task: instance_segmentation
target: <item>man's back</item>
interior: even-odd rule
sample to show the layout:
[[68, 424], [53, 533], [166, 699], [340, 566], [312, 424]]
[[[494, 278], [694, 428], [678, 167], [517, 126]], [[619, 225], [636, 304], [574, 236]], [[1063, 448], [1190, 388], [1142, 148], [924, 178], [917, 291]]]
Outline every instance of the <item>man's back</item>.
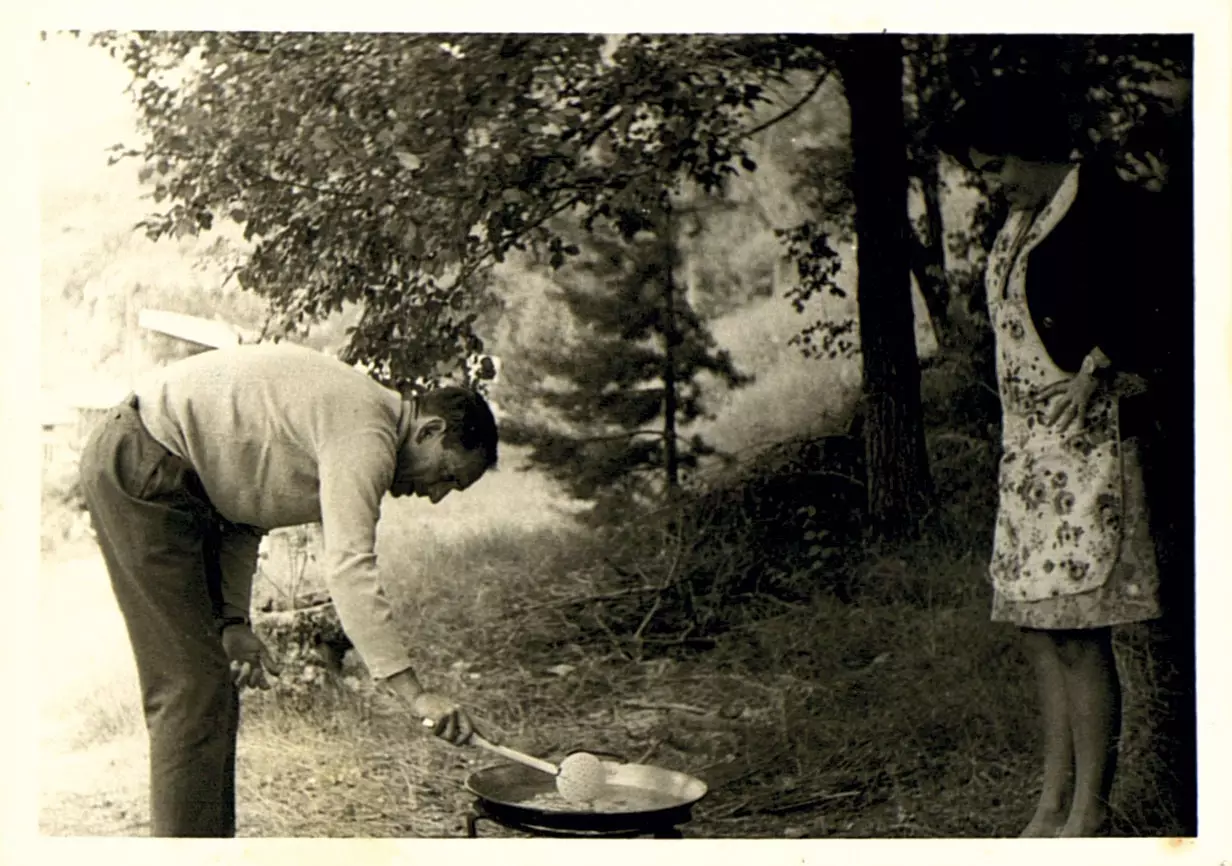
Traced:
[[400, 396], [334, 358], [298, 346], [281, 344], [239, 347], [206, 352], [162, 369], [136, 388], [142, 420], [156, 440], [195, 468], [212, 503], [227, 520], [266, 528], [321, 521], [319, 494], [321, 461], [331, 454], [335, 460], [343, 450], [354, 459], [355, 467], [392, 476], [404, 419]]

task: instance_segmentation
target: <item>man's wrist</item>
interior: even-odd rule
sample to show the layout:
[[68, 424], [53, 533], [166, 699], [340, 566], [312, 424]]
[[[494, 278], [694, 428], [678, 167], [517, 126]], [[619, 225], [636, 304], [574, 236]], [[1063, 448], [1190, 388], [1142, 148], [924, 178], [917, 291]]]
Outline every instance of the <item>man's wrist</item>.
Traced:
[[220, 634], [224, 632], [229, 628], [236, 626], [251, 627], [251, 622], [249, 617], [245, 615], [232, 614], [223, 616], [217, 619], [216, 624], [217, 630]]
[[408, 668], [387, 678], [383, 681], [385, 686], [395, 693], [407, 706], [413, 710], [415, 700], [426, 691], [418, 679], [413, 669]]

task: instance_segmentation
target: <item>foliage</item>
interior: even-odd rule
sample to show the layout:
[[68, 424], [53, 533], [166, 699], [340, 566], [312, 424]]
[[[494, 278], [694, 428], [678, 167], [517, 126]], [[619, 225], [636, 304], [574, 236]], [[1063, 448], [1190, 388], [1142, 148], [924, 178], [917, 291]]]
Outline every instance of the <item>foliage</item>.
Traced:
[[348, 359], [373, 363], [381, 376], [404, 381], [432, 375], [483, 348], [474, 327], [491, 267], [513, 250], [540, 247], [559, 264], [568, 251], [551, 227], [554, 216], [572, 214], [589, 227], [606, 220], [626, 234], [644, 218], [647, 194], [684, 178], [710, 191], [752, 164], [741, 141], [748, 110], [766, 99], [764, 83], [781, 76], [796, 56], [790, 40], [769, 36], [626, 37], [614, 44], [598, 36], [477, 35], [213, 32], [100, 34], [96, 40], [124, 59], [135, 75], [134, 90], [149, 141], [145, 148], [118, 150], [141, 158], [156, 183], [155, 197], [170, 207], [145, 222], [151, 236], [199, 232], [226, 218], [241, 223], [253, 248], [237, 272], [242, 284], [272, 299], [282, 315], [276, 334], [358, 302], [365, 308], [346, 349]]
[[1192, 38], [1184, 35], [1020, 35], [1011, 37], [966, 36], [950, 37], [945, 48], [944, 75], [955, 99], [995, 78], [1020, 77], [1053, 94], [1070, 108], [1074, 122], [1090, 144], [1088, 151], [1094, 156], [1115, 161], [1145, 184], [1162, 184], [1166, 177], [1148, 177], [1141, 170], [1150, 167], [1149, 153], [1159, 160], [1161, 168], [1170, 162], [1179, 167], [1189, 160], [1183, 148], [1190, 137], [1184, 130], [1192, 65]]
[[[842, 263], [838, 253], [830, 243], [831, 234], [816, 221], [808, 221], [790, 229], [779, 230], [778, 234], [786, 246], [787, 254], [795, 261], [799, 280], [788, 289], [787, 295], [797, 313], [804, 313], [810, 300], [818, 295], [828, 295], [839, 298], [846, 298], [846, 292], [836, 281]], [[791, 339], [792, 344], [798, 346], [806, 357], [824, 356], [833, 359], [854, 354], [857, 343], [853, 333], [856, 328], [856, 320], [851, 318], [839, 319], [818, 319], [804, 326], [798, 335]]]
[[767, 450], [746, 463], [711, 475], [705, 485], [687, 486], [668, 504], [653, 508], [625, 508], [619, 518], [595, 528], [586, 593], [580, 593], [569, 608], [587, 634], [573, 639], [606, 648], [631, 658], [643, 658], [678, 649], [705, 649], [718, 637], [771, 614], [785, 604], [798, 604], [820, 595], [848, 599], [854, 566], [862, 557], [863, 490], [860, 439], [846, 436], [798, 439]]
[[318, 551], [322, 542], [320, 524], [306, 524], [275, 529], [264, 536], [259, 554], [254, 582], [254, 604], [260, 594], [260, 605], [263, 610], [294, 610], [306, 604], [315, 604], [322, 587], [318, 565]]
[[[42, 314], [44, 331], [43, 383], [64, 385], [80, 377], [84, 367], [120, 377], [197, 351], [191, 344], [134, 325], [138, 310], [148, 308], [218, 319], [258, 332], [269, 311], [261, 299], [225, 282], [222, 243], [206, 244], [203, 239], [188, 238], [158, 245], [124, 227], [115, 227], [114, 215], [101, 238], [83, 242], [86, 233], [67, 233], [44, 246]], [[127, 353], [130, 322], [135, 358]], [[67, 345], [73, 348], [69, 354], [54, 349]]]
[[[345, 689], [357, 694], [369, 691], [361, 678], [362, 664], [355, 656], [346, 657], [352, 646], [342, 627], [333, 603], [326, 600], [291, 610], [264, 612], [254, 617], [253, 630], [278, 658], [282, 669], [272, 683], [272, 697], [286, 706], [305, 710], [313, 706], [321, 690], [333, 688]], [[344, 658], [350, 663], [344, 670]]]

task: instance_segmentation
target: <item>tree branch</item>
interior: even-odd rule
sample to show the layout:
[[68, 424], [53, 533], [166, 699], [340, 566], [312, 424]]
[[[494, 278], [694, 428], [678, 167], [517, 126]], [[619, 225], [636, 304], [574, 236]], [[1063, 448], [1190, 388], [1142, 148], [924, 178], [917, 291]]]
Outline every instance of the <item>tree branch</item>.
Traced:
[[[604, 114], [611, 114], [609, 118], [601, 123], [598, 129], [594, 131], [591, 135], [582, 140], [582, 151], [588, 150], [595, 144], [604, 133], [611, 129], [625, 112], [624, 106], [616, 105], [605, 108]], [[613, 108], [618, 109], [613, 114]]]
[[802, 108], [820, 89], [831, 74], [833, 70], [828, 68], [822, 72], [814, 83], [802, 98], [779, 114], [765, 122], [742, 134], [739, 138], [749, 138], [784, 120]]
[[573, 439], [572, 441], [587, 444], [630, 439], [640, 436], [656, 438], [664, 438], [663, 430], [643, 429], [602, 436], [590, 437]]
[[[508, 250], [528, 234], [541, 226], [553, 217], [569, 209], [583, 200], [583, 195], [575, 194], [567, 199], [564, 203], [547, 208], [543, 214], [529, 223], [518, 232], [508, 237], [507, 241], [503, 245], [501, 252]], [[454, 286], [462, 285], [490, 260], [496, 257], [498, 250], [498, 245], [494, 243], [489, 245], [487, 250], [477, 257], [470, 266], [461, 268], [458, 276], [454, 281]]]

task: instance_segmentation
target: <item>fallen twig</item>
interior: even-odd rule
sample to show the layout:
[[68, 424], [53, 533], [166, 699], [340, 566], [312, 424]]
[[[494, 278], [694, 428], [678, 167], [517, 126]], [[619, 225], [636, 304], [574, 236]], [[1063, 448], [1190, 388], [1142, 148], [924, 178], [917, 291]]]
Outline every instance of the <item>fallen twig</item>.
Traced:
[[648, 748], [641, 754], [637, 757], [633, 763], [640, 764], [645, 762], [655, 754], [661, 745], [665, 742], [665, 738], [656, 738]]
[[719, 764], [710, 766], [703, 774], [712, 788], [727, 788], [769, 769], [777, 767], [789, 755], [790, 750], [786, 748], [779, 748], [755, 763], [742, 762], [745, 766], [737, 774], [723, 779], [721, 772], [717, 777], [713, 771], [732, 767], [732, 764]]
[[756, 811], [764, 814], [781, 815], [802, 810], [821, 803], [839, 799], [843, 799], [858, 796], [864, 792], [855, 790], [814, 796], [780, 805], [769, 805]]
[[743, 811], [750, 803], [753, 798], [743, 798], [727, 808], [723, 810], [710, 813], [709, 816], [712, 820], [720, 821], [729, 819], [743, 813]]
[[640, 586], [609, 593], [559, 599], [516, 607], [513, 612], [524, 613], [544, 609], [581, 606], [619, 600], [635, 596], [661, 592], [660, 587], [648, 586]]
[[623, 646], [620, 638], [608, 625], [600, 615], [598, 611], [593, 611], [592, 617], [597, 626], [601, 629], [608, 638], [613, 648], [621, 657], [627, 661], [635, 660]]
[[702, 708], [687, 704], [668, 702], [651, 702], [635, 699], [623, 700], [621, 704], [635, 709], [656, 710], [673, 710], [698, 715], [709, 715], [708, 711]]
[[643, 617], [639, 625], [633, 635], [633, 642], [640, 643], [644, 632], [651, 622], [654, 616], [658, 612], [663, 600], [663, 596], [661, 591], [655, 598], [651, 607]]
[[759, 805], [757, 796], [745, 798], [727, 809], [711, 816], [714, 820], [723, 820], [760, 814], [783, 815], [825, 802], [859, 796], [862, 791], [846, 791], [830, 794], [818, 795], [784, 804], [776, 804], [772, 802], [763, 802]]

